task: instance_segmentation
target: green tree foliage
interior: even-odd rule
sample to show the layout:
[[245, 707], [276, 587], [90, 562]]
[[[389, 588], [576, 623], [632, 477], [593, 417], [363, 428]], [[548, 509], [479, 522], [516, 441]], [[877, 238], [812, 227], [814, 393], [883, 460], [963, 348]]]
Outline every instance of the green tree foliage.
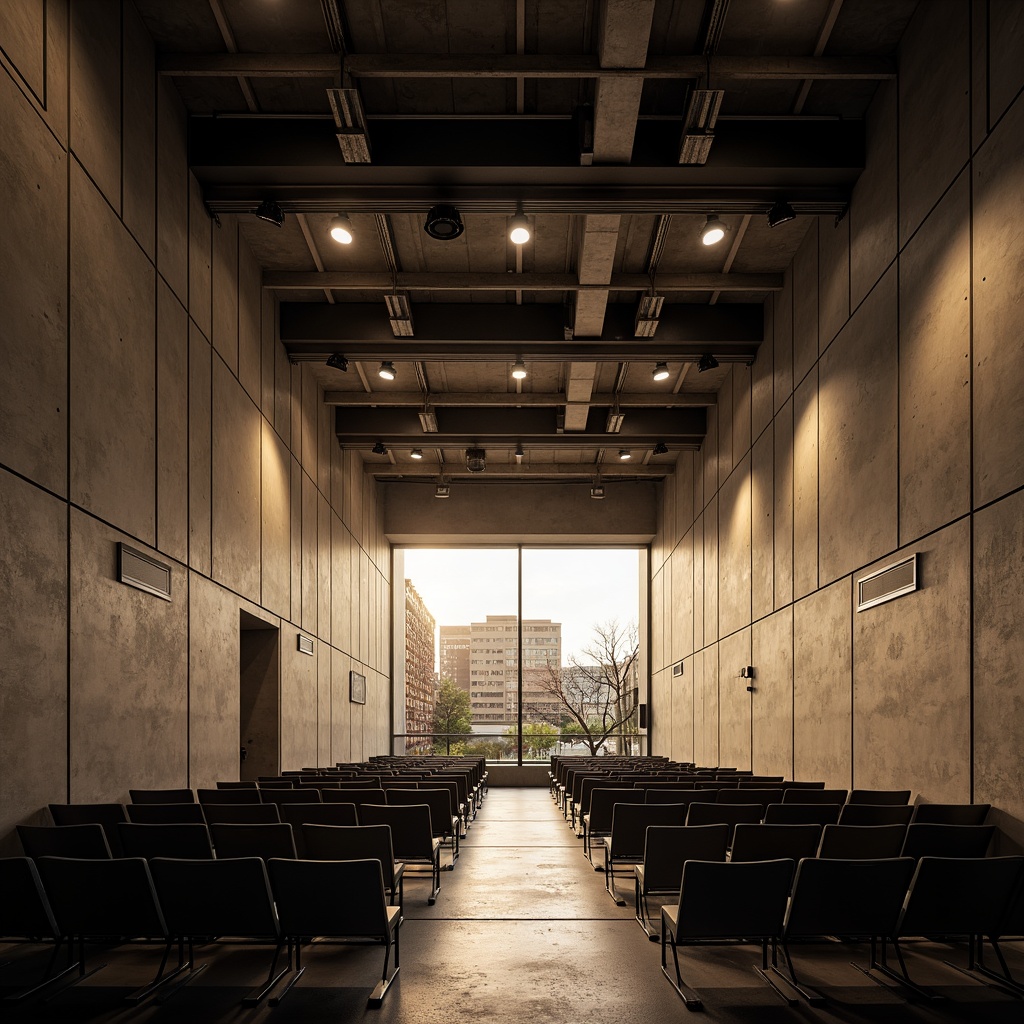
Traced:
[[433, 722], [433, 733], [439, 734], [434, 743], [434, 753], [460, 754], [464, 748], [464, 742], [453, 738], [454, 736], [471, 734], [471, 705], [468, 693], [457, 686], [449, 679], [442, 679], [435, 702]]
[[[558, 727], [545, 723], [524, 723], [522, 729], [522, 754], [524, 759], [543, 759], [548, 757], [558, 742], [559, 732]], [[505, 731], [505, 736], [510, 737], [513, 745], [518, 731], [514, 726]]]

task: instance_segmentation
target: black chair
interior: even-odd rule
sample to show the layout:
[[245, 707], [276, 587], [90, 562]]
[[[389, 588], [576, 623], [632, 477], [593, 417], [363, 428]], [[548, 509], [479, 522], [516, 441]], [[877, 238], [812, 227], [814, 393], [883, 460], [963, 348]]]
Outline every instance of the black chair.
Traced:
[[291, 788], [269, 789], [261, 786], [260, 793], [261, 802], [281, 804], [292, 803], [322, 803], [321, 794], [317, 789], [308, 787], [300, 789]]
[[251, 825], [235, 824], [214, 824], [209, 827], [212, 841], [218, 858], [238, 858], [259, 857], [265, 860], [275, 857], [282, 858], [296, 858], [292, 826], [288, 823]]
[[[193, 962], [194, 941], [220, 935], [249, 938], [272, 944], [275, 948], [266, 982], [243, 998], [243, 1006], [257, 1006], [288, 972], [288, 968], [276, 973], [277, 962], [284, 944], [264, 862], [259, 856], [209, 860], [196, 860], [156, 858], [150, 862], [154, 883], [162, 905], [166, 910], [167, 924], [171, 934], [188, 944], [189, 964]], [[203, 964], [193, 969], [189, 981], [209, 965]]]
[[108, 938], [122, 943], [127, 937], [157, 940], [164, 946], [162, 958], [154, 980], [128, 997], [129, 1002], [139, 1003], [182, 972], [191, 968], [191, 962], [184, 961], [182, 948], [179, 943], [178, 965], [169, 973], [164, 973], [173, 942], [158, 901], [146, 860], [141, 858], [91, 859], [41, 857], [37, 863], [41, 880], [60, 928], [71, 941], [77, 940], [79, 976], [75, 983], [96, 972], [87, 970], [85, 957], [86, 939]]
[[324, 803], [347, 803], [354, 804], [357, 809], [357, 816], [360, 807], [365, 804], [384, 804], [386, 800], [383, 789], [379, 788], [361, 788], [345, 788], [338, 790], [327, 790], [322, 793]]
[[361, 825], [390, 825], [395, 858], [407, 864], [429, 864], [431, 875], [431, 891], [427, 901], [431, 905], [435, 904], [440, 888], [440, 840], [434, 837], [430, 817], [430, 807], [424, 804], [403, 806], [365, 804], [359, 810]]
[[346, 827], [357, 826], [358, 822], [355, 804], [331, 803], [329, 804], [283, 804], [278, 807], [282, 820], [292, 826], [297, 855], [300, 859], [310, 856], [304, 847], [302, 828], [305, 824]]
[[196, 802], [196, 798], [191, 788], [181, 789], [129, 789], [130, 802], [134, 804], [171, 804], [192, 803]]
[[247, 786], [236, 788], [221, 788], [224, 784], [218, 783], [218, 789], [197, 789], [198, 803], [202, 805], [221, 804], [261, 804], [260, 795], [254, 784], [251, 788]]
[[971, 826], [984, 825], [991, 804], [956, 804], [922, 803], [915, 806], [911, 820], [911, 825], [920, 823]]
[[635, 866], [635, 905], [636, 919], [651, 941], [657, 941], [660, 934], [651, 927], [649, 896], [678, 895], [681, 883], [683, 865], [688, 860], [725, 861], [727, 851], [728, 825], [710, 825], [705, 826], [649, 826], [646, 831], [643, 861]]
[[17, 825], [17, 831], [25, 855], [33, 859], [43, 856], [101, 859], [111, 859], [111, 852], [103, 828], [98, 824], [57, 826], [35, 826]]
[[301, 843], [306, 853], [306, 859], [341, 860], [353, 860], [372, 859], [380, 862], [386, 891], [392, 904], [404, 908], [404, 864], [395, 860], [390, 829], [389, 825], [367, 825], [348, 827], [305, 824], [301, 828]]
[[824, 787], [811, 789], [805, 788], [795, 788], [786, 785], [783, 789], [782, 803], [789, 804], [829, 804], [842, 805], [847, 801], [848, 791], [844, 789], [825, 789]]
[[673, 786], [669, 787], [645, 787], [645, 803], [650, 804], [666, 803], [673, 804], [688, 804], [694, 802], [706, 802], [706, 795], [696, 789], [680, 789]]
[[925, 856], [963, 858], [980, 858], [986, 855], [996, 830], [993, 825], [955, 825], [912, 822], [908, 827], [901, 855], [918, 859]]
[[125, 806], [129, 821], [140, 824], [206, 824], [202, 806], [197, 803], [181, 803], [177, 804], [163, 803], [131, 804]]
[[[902, 912], [889, 936], [896, 954], [902, 977], [886, 965], [883, 948], [882, 962], [873, 965], [887, 976], [921, 995], [932, 997], [933, 993], [911, 981], [900, 942], [904, 937], [938, 935], [967, 937], [969, 949], [967, 971], [975, 970], [975, 936], [980, 949], [986, 936], [1006, 966], [997, 943], [1007, 908], [1019, 890], [1024, 869], [1024, 858], [1018, 856], [990, 858], [980, 857], [960, 858], [926, 857], [918, 861]], [[992, 977], [1005, 988], [1005, 982], [992, 973], [983, 971], [986, 976]]]
[[231, 790], [256, 790], [258, 785], [256, 781], [220, 781], [216, 782], [216, 789]]
[[48, 805], [54, 823], [59, 826], [86, 824], [100, 824], [103, 828], [112, 855], [117, 858], [122, 854], [117, 826], [119, 822], [129, 820], [123, 805], [119, 803], [83, 803], [79, 804], [52, 804]]
[[[367, 859], [339, 861], [272, 859], [268, 864], [272, 889], [283, 933], [288, 937], [289, 969], [292, 965], [291, 952], [295, 954], [295, 972], [279, 997], [271, 1000], [271, 1005], [277, 1005], [298, 981], [304, 970], [301, 964], [301, 951], [304, 937], [313, 935], [378, 942], [385, 947], [382, 977], [368, 998], [368, 1006], [379, 1007], [400, 969], [399, 931], [402, 920], [401, 909], [387, 904], [380, 861]], [[394, 969], [388, 976], [392, 944], [395, 956]]]
[[[769, 976], [768, 947], [772, 946], [772, 965], [776, 964], [776, 941], [781, 931], [795, 865], [791, 859], [769, 861], [729, 863], [687, 860], [683, 867], [681, 886], [677, 904], [662, 907], [661, 952], [662, 972], [690, 1010], [700, 1010], [704, 1006], [698, 993], [683, 981], [679, 967], [678, 947], [714, 939], [732, 939], [760, 942], [762, 949], [762, 965], [758, 973], [779, 997], [790, 1003]], [[666, 960], [666, 941], [671, 944], [676, 976], [669, 975]]]
[[762, 819], [765, 810], [769, 804], [782, 802], [784, 795], [784, 790], [777, 788], [742, 787], [737, 789], [729, 789], [719, 790], [717, 797], [717, 802], [723, 804], [759, 804], [762, 812]]
[[910, 822], [914, 808], [907, 804], [898, 805], [894, 804], [887, 805], [855, 804], [848, 803], [841, 808], [838, 824], [845, 825], [879, 826], [884, 825], [906, 825]]
[[732, 844], [731, 857], [732, 862], [784, 859], [798, 861], [803, 858], [815, 856], [820, 842], [822, 827], [815, 824], [754, 824], [740, 823], [735, 826]]
[[141, 857], [148, 860], [156, 857], [198, 859], [212, 859], [214, 855], [208, 830], [206, 824], [156, 824], [120, 823], [119, 828], [123, 848], [127, 857]]
[[727, 824], [730, 828], [730, 846], [734, 829], [737, 824], [746, 823], [751, 824], [760, 823], [764, 813], [760, 804], [730, 804], [708, 803], [691, 803], [688, 808], [686, 825]]
[[911, 790], [878, 790], [854, 789], [849, 792], [848, 803], [853, 804], [886, 805], [905, 805], [909, 803]]
[[[275, 824], [281, 822], [280, 806], [272, 803], [229, 804], [202, 804], [205, 820], [208, 825], [219, 824]], [[295, 805], [307, 808], [317, 805]]]
[[5, 999], [14, 1002], [29, 998], [74, 972], [79, 966], [73, 959], [73, 949], [69, 940], [67, 966], [56, 975], [52, 974], [62, 947], [63, 937], [43, 887], [36, 867], [30, 857], [0, 858], [0, 940], [52, 944], [53, 949], [42, 978], [37, 984], [7, 995]]
[[822, 826], [838, 823], [841, 805], [832, 804], [778, 803], [768, 805], [765, 810], [764, 824], [791, 825], [814, 824]]
[[905, 840], [906, 827], [900, 824], [875, 826], [863, 825], [837, 825], [825, 825], [818, 853], [820, 859], [865, 860], [891, 859], [899, 857]]
[[801, 982], [796, 973], [789, 947], [792, 940], [807, 941], [820, 940], [821, 936], [869, 937], [871, 941], [871, 958], [869, 969], [876, 965], [877, 938], [891, 933], [899, 914], [914, 867], [913, 859], [905, 858], [835, 860], [807, 858], [800, 861], [794, 882], [792, 896], [780, 938], [789, 974], [788, 979], [775, 968], [775, 973], [789, 984], [812, 1005], [821, 1005], [824, 1001], [820, 993]]
[[[584, 853], [593, 864], [593, 839], [601, 839], [610, 834], [613, 811], [617, 803], [645, 804], [645, 791], [611, 786], [607, 788], [596, 788], [591, 794], [590, 811], [582, 817], [583, 830], [582, 834]], [[595, 865], [595, 870], [602, 870], [600, 866]]]
[[646, 804], [617, 803], [613, 808], [611, 829], [609, 835], [603, 838], [605, 888], [617, 905], [624, 906], [626, 901], [615, 890], [614, 879], [616, 865], [628, 864], [632, 867], [643, 862], [648, 827], [657, 826], [684, 827], [687, 810], [684, 804]]
[[450, 790], [446, 789], [425, 789], [405, 790], [385, 788], [386, 804], [396, 806], [406, 806], [414, 804], [425, 804], [430, 807], [431, 823], [434, 836], [441, 840], [442, 846], [449, 845], [452, 852], [451, 864], [446, 865], [447, 870], [453, 870], [459, 856], [460, 824], [460, 817], [453, 813]]

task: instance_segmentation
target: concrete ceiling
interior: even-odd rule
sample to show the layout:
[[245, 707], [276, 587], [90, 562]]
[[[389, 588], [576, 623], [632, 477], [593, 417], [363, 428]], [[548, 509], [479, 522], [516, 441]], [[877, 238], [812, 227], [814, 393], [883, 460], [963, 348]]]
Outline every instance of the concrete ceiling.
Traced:
[[[729, 362], [751, 362], [761, 341], [763, 301], [777, 289], [814, 215], [842, 216], [863, 162], [863, 116], [879, 82], [894, 76], [896, 47], [917, 0], [288, 0], [136, 0], [158, 49], [160, 72], [174, 81], [190, 114], [190, 163], [212, 214], [237, 217], [280, 307], [281, 337], [293, 360], [316, 362], [342, 445], [361, 451], [368, 471], [381, 478], [466, 476], [466, 448], [486, 449], [486, 474], [528, 479], [610, 476], [658, 477], [670, 472], [678, 450], [698, 447]], [[439, 202], [457, 205], [466, 230], [456, 239], [439, 241], [423, 232], [426, 211]], [[698, 235], [709, 214], [719, 214], [729, 231], [717, 246], [702, 246]], [[506, 235], [519, 203], [531, 222], [532, 240], [516, 247]], [[330, 240], [330, 219], [348, 213], [356, 236], [348, 247]], [[797, 218], [770, 229], [765, 214], [776, 201], [789, 202]], [[267, 198], [286, 213], [280, 228], [250, 215]], [[663, 297], [655, 323], [637, 324], [641, 298]], [[381, 360], [393, 360], [398, 376], [389, 383], [376, 374]], [[384, 296], [397, 293], [409, 315], [389, 313]], [[325, 365], [332, 352], [347, 357], [347, 373]], [[713, 354], [720, 367], [699, 373], [697, 359]], [[517, 357], [526, 362], [526, 379], [510, 376]], [[667, 362], [668, 378], [652, 380], [656, 362]]]

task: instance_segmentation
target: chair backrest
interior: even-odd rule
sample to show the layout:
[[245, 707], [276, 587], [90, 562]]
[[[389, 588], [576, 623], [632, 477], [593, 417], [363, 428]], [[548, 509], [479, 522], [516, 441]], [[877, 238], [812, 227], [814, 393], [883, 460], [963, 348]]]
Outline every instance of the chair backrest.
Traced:
[[345, 826], [354, 826], [358, 824], [357, 809], [354, 803], [332, 803], [322, 804], [281, 804], [278, 808], [282, 821], [289, 823], [295, 832], [304, 824], [311, 824]]
[[817, 857], [824, 859], [862, 860], [891, 859], [900, 856], [906, 833], [906, 826], [900, 824], [879, 826], [831, 824], [824, 827]]
[[0, 936], [6, 939], [50, 939], [57, 941], [62, 935], [45, 892], [37, 869], [31, 857], [12, 857], [0, 859]]
[[210, 826], [210, 833], [218, 858], [237, 858], [260, 857], [265, 860], [274, 857], [296, 857], [296, 852], [291, 824], [286, 823], [249, 825], [241, 824], [214, 824]]
[[683, 866], [675, 933], [677, 939], [731, 938], [761, 939], [774, 937], [780, 933], [795, 865], [791, 859], [735, 863], [687, 860]]
[[390, 826], [395, 857], [401, 861], [432, 861], [434, 854], [434, 839], [431, 820], [430, 808], [426, 803], [405, 806], [364, 804], [358, 810], [360, 825], [386, 825]]
[[1024, 868], [1024, 858], [1019, 856], [988, 858], [984, 857], [952, 858], [924, 856], [918, 861], [908, 896], [894, 934], [898, 936], [915, 935], [995, 935], [1005, 919], [1006, 908], [1017, 891]]
[[327, 789], [322, 794], [324, 803], [351, 803], [356, 805], [357, 809], [364, 804], [370, 803], [379, 804], [384, 804], [386, 800], [383, 789], [379, 788], [350, 788], [332, 791]]
[[335, 788], [344, 789], [364, 789], [381, 788], [379, 781], [355, 778], [349, 778], [339, 779], [335, 784]]
[[260, 857], [199, 860], [154, 858], [150, 863], [155, 886], [162, 905], [166, 910], [167, 923], [172, 935], [185, 937], [223, 935], [279, 939], [280, 930], [264, 862]]
[[448, 789], [418, 789], [416, 790], [386, 790], [386, 801], [389, 806], [404, 806], [412, 804], [424, 804], [429, 805], [433, 834], [438, 837], [448, 837], [453, 835], [455, 826], [450, 793]]
[[907, 804], [890, 804], [886, 805], [858, 804], [847, 803], [841, 809], [838, 823], [844, 825], [873, 825], [877, 826], [898, 824], [906, 826], [910, 822], [914, 808]]
[[134, 804], [171, 804], [192, 803], [196, 802], [196, 798], [191, 788], [183, 788], [181, 789], [129, 789], [130, 800]]
[[396, 866], [390, 829], [389, 825], [334, 826], [306, 824], [301, 826], [302, 842], [307, 859], [338, 860], [373, 859], [381, 863], [385, 886], [389, 889], [394, 888]]
[[[212, 804], [202, 805], [207, 824], [278, 824], [282, 819], [279, 806], [275, 804], [248, 803], [250, 804]], [[283, 805], [288, 806], [313, 807], [317, 805]]]
[[799, 863], [784, 931], [784, 938], [817, 936], [823, 934], [845, 936], [885, 936], [891, 934], [901, 909], [914, 868], [914, 860], [907, 858], [860, 859], [824, 859], [806, 858]]
[[62, 933], [72, 935], [166, 938], [168, 933], [145, 858], [88, 859], [53, 857], [42, 857], [36, 862], [43, 885]]
[[283, 933], [293, 937], [315, 935], [350, 937], [369, 937], [385, 939], [389, 936], [389, 916], [380, 861], [367, 859], [338, 861], [272, 859], [268, 864], [271, 885]]
[[837, 823], [840, 812], [840, 804], [773, 803], [766, 806], [764, 820], [765, 824], [817, 824], [822, 826]]
[[995, 832], [995, 825], [954, 825], [912, 822], [908, 827], [901, 855], [918, 859], [924, 856], [962, 858], [979, 858], [985, 856]]
[[218, 789], [197, 789], [198, 803], [202, 805], [211, 804], [260, 804], [260, 792], [253, 786], [249, 788], [220, 788], [222, 784], [218, 784]]
[[759, 804], [762, 809], [762, 818], [764, 809], [771, 803], [778, 803], [782, 801], [785, 792], [779, 788], [742, 787], [737, 789], [727, 789], [719, 790], [717, 797], [717, 802], [727, 804]]
[[611, 828], [613, 809], [617, 803], [641, 804], [645, 803], [645, 793], [643, 789], [621, 788], [596, 788], [591, 794], [591, 798], [588, 829], [591, 835], [607, 834]]
[[904, 805], [909, 803], [911, 790], [878, 790], [854, 789], [849, 792], [848, 802], [852, 804], [895, 805]]
[[921, 823], [954, 825], [984, 825], [991, 804], [952, 804], [922, 803], [915, 806], [911, 820], [912, 824]]
[[688, 860], [725, 861], [729, 834], [728, 825], [698, 826], [649, 826], [646, 831], [643, 866], [644, 870], [644, 889], [650, 892], [678, 892], [681, 883], [683, 864]]
[[811, 789], [801, 787], [797, 788], [783, 787], [782, 803], [807, 804], [816, 804], [841, 805], [846, 802], [848, 794], [847, 789], [827, 789], [823, 787]]
[[174, 804], [158, 803], [129, 804], [125, 807], [130, 822], [142, 824], [205, 824], [205, 819], [201, 805], [195, 802]]
[[753, 824], [741, 823], [736, 825], [733, 836], [731, 859], [735, 862], [788, 858], [798, 862], [802, 858], [815, 856], [820, 842], [822, 827], [816, 824]]
[[686, 818], [686, 804], [642, 804], [619, 803], [614, 806], [608, 848], [609, 858], [642, 860], [645, 848], [647, 828], [654, 826], [683, 826]]
[[148, 860], [157, 857], [199, 859], [203, 858], [210, 859], [214, 855], [208, 830], [206, 824], [143, 824], [131, 822], [119, 824], [122, 846], [127, 857], [142, 857]]
[[216, 781], [216, 788], [229, 790], [232, 789], [257, 789], [257, 781]]
[[116, 823], [128, 820], [124, 806], [119, 803], [89, 803], [87, 804], [48, 804], [54, 823], [59, 826], [85, 824], [100, 824], [103, 828], [112, 854], [115, 858], [121, 855], [120, 840]]
[[46, 856], [104, 859], [111, 859], [111, 852], [103, 828], [98, 824], [57, 826], [34, 826], [18, 825], [17, 830], [24, 853], [31, 858]]
[[721, 804], [717, 803], [693, 803], [689, 805], [686, 821], [686, 825], [727, 824], [730, 828], [730, 840], [735, 825], [742, 823], [761, 823], [764, 811], [760, 804]]
[[289, 803], [322, 803], [321, 792], [312, 786], [299, 789], [269, 789], [263, 788], [259, 790], [261, 802], [282, 804]]
[[679, 789], [674, 786], [645, 787], [645, 803], [650, 804], [687, 804], [706, 800], [706, 795], [692, 788], [686, 789]]

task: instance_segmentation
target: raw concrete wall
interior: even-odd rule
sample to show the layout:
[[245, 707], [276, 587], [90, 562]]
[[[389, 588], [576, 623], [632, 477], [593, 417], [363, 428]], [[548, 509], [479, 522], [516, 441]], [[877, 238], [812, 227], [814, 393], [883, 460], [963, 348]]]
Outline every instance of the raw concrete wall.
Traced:
[[[867, 120], [868, 160], [845, 218], [813, 220], [778, 295], [765, 308], [765, 341], [752, 368], [733, 368], [702, 453], [680, 456], [674, 481], [663, 487], [658, 537], [652, 551], [654, 712], [658, 753], [846, 786], [911, 788], [920, 800], [992, 802], [1011, 841], [1024, 846], [1024, 652], [1019, 625], [1024, 619], [1024, 340], [1020, 323], [1024, 269], [1024, 171], [1020, 141], [1024, 136], [1024, 23], [1017, 5], [939, 0], [920, 5], [901, 46], [898, 81], [880, 86]], [[854, 580], [905, 554], [919, 555], [920, 590], [857, 614]], [[755, 667], [752, 695], [738, 672], [747, 663]], [[670, 666], [683, 660], [684, 674], [673, 678]]]
[[[88, 2], [0, 5], [0, 183], [12, 201], [0, 250], [0, 706], [0, 854], [21, 852], [11, 830], [16, 822], [43, 821], [47, 802], [126, 800], [128, 787], [206, 786], [237, 775], [241, 610], [280, 628], [283, 769], [389, 751], [389, 561], [375, 486], [366, 482], [358, 456], [340, 452], [314, 371], [291, 364], [275, 335], [275, 308], [261, 295], [260, 271], [237, 218], [210, 219], [187, 167], [184, 112], [174, 88], [155, 74], [153, 47], [131, 3]], [[121, 540], [172, 566], [170, 603], [117, 582], [116, 545]], [[353, 713], [348, 704], [348, 670], [367, 676], [368, 702]], [[317, 641], [313, 658], [296, 651], [299, 631]]]

